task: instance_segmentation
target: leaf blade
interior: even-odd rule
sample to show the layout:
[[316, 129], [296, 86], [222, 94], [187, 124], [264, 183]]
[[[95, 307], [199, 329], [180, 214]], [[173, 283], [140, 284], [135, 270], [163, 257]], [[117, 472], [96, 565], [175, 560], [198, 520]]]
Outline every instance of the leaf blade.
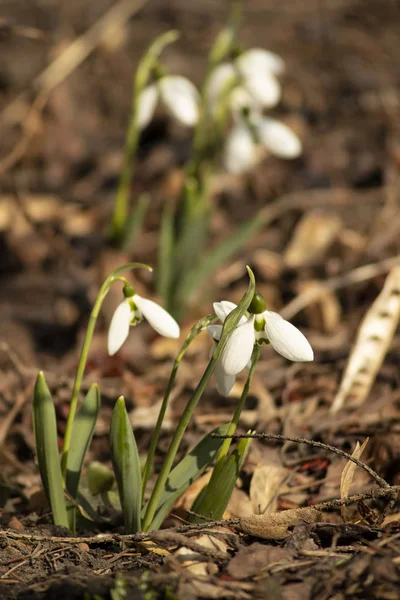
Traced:
[[59, 455], [55, 407], [48, 387], [43, 372], [39, 372], [34, 389], [33, 410], [33, 418], [35, 442], [39, 468], [43, 484], [52, 512], [54, 524], [69, 528], [68, 516], [65, 502]]
[[117, 401], [114, 407], [112, 415], [110, 433], [110, 438], [112, 461], [117, 482], [119, 494], [124, 516], [125, 527], [126, 533], [135, 533], [141, 530], [141, 475], [140, 460], [132, 427], [126, 410], [124, 398], [121, 396]]

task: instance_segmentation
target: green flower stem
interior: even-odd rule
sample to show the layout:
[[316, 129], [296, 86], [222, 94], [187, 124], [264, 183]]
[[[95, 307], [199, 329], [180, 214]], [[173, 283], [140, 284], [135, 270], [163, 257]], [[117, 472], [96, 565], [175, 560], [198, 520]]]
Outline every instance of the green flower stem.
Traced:
[[151, 441], [142, 475], [142, 497], [144, 497], [147, 483], [149, 477], [153, 466], [153, 461], [162, 425], [168, 404], [169, 399], [175, 380], [178, 368], [183, 357], [190, 344], [196, 336], [204, 330], [217, 316], [213, 313], [200, 320], [193, 326], [181, 348], [175, 360], [167, 385], [158, 417], [157, 421]]
[[[261, 347], [257, 345], [253, 349], [252, 361], [248, 376], [240, 398], [231, 421], [228, 428], [227, 436], [232, 436], [235, 434], [237, 426], [239, 422], [240, 416], [247, 398], [253, 375], [260, 356]], [[212, 478], [216, 477], [222, 469], [232, 441], [232, 438], [226, 438], [224, 441], [218, 453], [215, 466], [213, 471]]]
[[234, 330], [247, 309], [253, 297], [255, 289], [255, 280], [254, 275], [250, 268], [246, 266], [249, 278], [249, 286], [247, 291], [242, 298], [239, 304], [228, 316], [225, 320], [220, 340], [195, 391], [189, 401], [182, 415], [172, 440], [162, 467], [151, 495], [142, 524], [143, 531], [147, 531], [151, 526], [158, 504], [161, 495], [163, 491], [170, 471], [176, 456], [180, 443], [194, 411], [215, 368], [217, 361], [220, 357], [229, 337]]
[[190, 399], [182, 415], [170, 445], [168, 452], [161, 470], [152, 493], [142, 525], [143, 531], [147, 531], [150, 527], [156, 511], [159, 499], [163, 490], [183, 436], [195, 409], [215, 368], [216, 362], [215, 354], [210, 360], [206, 369], [194, 393]]
[[124, 156], [124, 162], [119, 181], [117, 195], [115, 202], [113, 215], [111, 223], [110, 236], [111, 241], [120, 247], [124, 244], [127, 231], [127, 224], [129, 212], [129, 198], [130, 184], [135, 166], [135, 162], [140, 133], [137, 120], [137, 111], [139, 95], [144, 89], [148, 83], [152, 72], [156, 67], [159, 56], [165, 46], [175, 41], [179, 36], [178, 32], [174, 31], [168, 31], [156, 38], [142, 58], [138, 66], [133, 85], [131, 111], [125, 145]]
[[115, 199], [114, 211], [111, 223], [111, 229], [110, 236], [112, 241], [119, 246], [123, 244], [125, 236], [125, 230], [128, 219], [129, 209], [129, 197], [130, 185], [135, 165], [135, 161], [140, 133], [137, 121], [137, 112], [138, 94], [134, 85], [130, 117], [124, 152], [124, 164], [120, 175], [116, 200]]
[[121, 272], [132, 269], [139, 268], [145, 268], [151, 271], [151, 267], [141, 263], [129, 263], [117, 269], [110, 274], [104, 282], [101, 287], [90, 316], [80, 356], [74, 383], [64, 438], [63, 448], [61, 456], [61, 470], [64, 484], [65, 486], [67, 468], [68, 454], [71, 445], [72, 429], [77, 407], [79, 394], [87, 360], [88, 354], [94, 331], [96, 322], [100, 311], [101, 306], [113, 282], [121, 279], [119, 276]]

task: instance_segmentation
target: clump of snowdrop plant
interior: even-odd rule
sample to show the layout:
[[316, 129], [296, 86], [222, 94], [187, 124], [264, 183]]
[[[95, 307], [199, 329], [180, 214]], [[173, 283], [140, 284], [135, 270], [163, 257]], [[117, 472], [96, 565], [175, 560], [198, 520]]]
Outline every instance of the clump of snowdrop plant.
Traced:
[[[77, 369], [65, 431], [60, 461], [55, 407], [43, 373], [39, 373], [34, 390], [33, 419], [38, 465], [55, 524], [75, 529], [82, 518], [96, 520], [96, 510], [88, 511], [95, 501], [94, 495], [107, 495], [106, 504], [123, 511], [126, 532], [130, 533], [159, 528], [179, 496], [214, 463], [209, 483], [194, 502], [193, 511], [206, 517], [220, 518], [225, 510], [251, 441], [243, 438], [231, 451], [231, 438], [218, 438], [213, 434], [229, 436], [234, 434], [247, 396], [263, 343], [271, 343], [278, 352], [291, 360], [311, 361], [314, 353], [304, 336], [292, 325], [266, 309], [264, 300], [255, 291], [256, 284], [252, 270], [248, 268], [249, 286], [238, 305], [225, 301], [215, 303], [213, 313], [201, 319], [192, 327], [175, 359], [165, 391], [144, 464], [140, 460], [133, 429], [122, 396], [115, 402], [110, 425], [110, 446], [114, 475], [104, 466], [94, 463], [90, 468], [87, 488], [81, 480], [84, 460], [92, 438], [100, 409], [100, 389], [94, 382], [84, 398], [79, 397], [94, 329], [102, 304], [112, 285], [123, 283], [122, 301], [117, 307], [109, 326], [108, 339], [108, 354], [115, 354], [125, 341], [132, 327], [145, 318], [158, 334], [177, 339], [180, 334], [179, 326], [169, 313], [153, 301], [137, 295], [133, 286], [121, 274], [128, 269], [151, 268], [141, 263], [131, 263], [114, 271], [102, 285], [90, 316]], [[167, 407], [181, 360], [194, 338], [206, 329], [216, 342], [203, 374], [194, 388], [178, 421], [162, 466], [156, 477], [152, 478], [154, 457]], [[178, 450], [191, 417], [214, 373], [222, 393], [228, 394], [238, 372], [249, 366], [249, 374], [231, 420], [210, 432], [173, 467]]]
[[243, 48], [239, 40], [240, 13], [236, 3], [228, 22], [218, 35], [210, 50], [203, 79], [198, 89], [190, 79], [177, 73], [171, 73], [162, 55], [164, 48], [179, 38], [176, 31], [166, 32], [156, 39], [141, 59], [134, 80], [131, 116], [126, 138], [124, 166], [121, 172], [109, 237], [114, 244], [134, 247], [136, 234], [140, 229], [151, 201], [145, 192], [137, 199], [134, 209], [130, 210], [130, 183], [134, 173], [140, 134], [151, 122], [158, 106], [192, 135], [192, 145], [183, 168], [183, 183], [177, 197], [165, 198], [160, 224], [156, 289], [157, 294], [174, 317], [182, 315], [193, 296], [215, 269], [241, 248], [256, 231], [263, 226], [263, 218], [256, 214], [229, 236], [221, 245], [206, 251], [210, 235], [210, 223], [215, 203], [210, 201], [213, 179], [223, 169], [235, 175], [246, 173], [267, 153], [286, 160], [297, 158], [302, 152], [302, 144], [299, 138], [287, 125], [267, 114], [280, 102], [282, 92], [280, 79], [285, 69], [283, 58], [264, 48]]

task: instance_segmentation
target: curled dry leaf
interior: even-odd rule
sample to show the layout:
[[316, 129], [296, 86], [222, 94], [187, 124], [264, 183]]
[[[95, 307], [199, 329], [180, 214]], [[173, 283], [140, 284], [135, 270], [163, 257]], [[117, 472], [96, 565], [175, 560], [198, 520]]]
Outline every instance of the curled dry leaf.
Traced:
[[253, 536], [265, 539], [283, 539], [289, 536], [293, 527], [297, 524], [306, 523], [310, 524], [322, 521], [322, 513], [316, 509], [308, 506], [303, 508], [291, 509], [280, 512], [272, 513], [264, 515], [253, 515], [249, 517], [244, 517], [240, 519], [238, 526], [240, 530]]
[[[349, 495], [350, 488], [352, 484], [355, 472], [357, 465], [349, 460], [346, 464], [343, 470], [341, 478], [340, 491], [340, 497], [343, 498]], [[357, 440], [356, 446], [352, 454], [353, 457], [360, 460], [362, 454], [370, 438], [366, 438], [361, 446]], [[342, 517], [345, 522], [351, 520], [351, 513], [344, 505], [341, 509]]]
[[367, 397], [388, 350], [399, 321], [400, 313], [400, 266], [394, 266], [390, 272], [387, 278], [383, 289], [366, 314], [360, 326], [357, 339], [353, 349], [338, 392], [330, 410], [335, 413], [341, 408], [347, 399], [351, 399], [352, 406], [359, 406], [365, 401]]
[[314, 264], [320, 261], [337, 237], [343, 225], [337, 215], [325, 211], [317, 210], [313, 210], [304, 215], [298, 224], [291, 240], [285, 251], [284, 258], [286, 265], [291, 268], [297, 268], [306, 265]]

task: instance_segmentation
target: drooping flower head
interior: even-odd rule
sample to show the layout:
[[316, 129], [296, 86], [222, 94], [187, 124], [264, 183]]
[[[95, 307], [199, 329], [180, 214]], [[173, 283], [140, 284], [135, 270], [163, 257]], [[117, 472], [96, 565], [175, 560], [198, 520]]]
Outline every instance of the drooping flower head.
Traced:
[[[306, 338], [298, 329], [275, 312], [266, 310], [265, 302], [261, 295], [256, 292], [249, 308], [249, 314], [242, 317], [237, 326], [228, 339], [214, 371], [218, 389], [223, 395], [227, 395], [234, 384], [236, 375], [249, 364], [255, 344], [270, 343], [277, 352], [289, 360], [296, 362], [305, 362], [312, 361], [314, 357], [312, 348]], [[213, 308], [218, 319], [223, 323], [230, 312], [236, 308], [236, 304], [226, 301], [214, 303]], [[222, 325], [215, 324], [208, 326], [207, 330], [216, 343], [220, 339], [222, 331]]]
[[110, 324], [108, 335], [108, 351], [109, 355], [114, 355], [121, 347], [128, 337], [130, 326], [135, 325], [145, 318], [154, 330], [162, 336], [172, 338], [178, 338], [180, 334], [180, 329], [178, 324], [168, 312], [155, 302], [138, 295], [130, 284], [125, 284], [123, 291], [125, 297], [115, 311]]

